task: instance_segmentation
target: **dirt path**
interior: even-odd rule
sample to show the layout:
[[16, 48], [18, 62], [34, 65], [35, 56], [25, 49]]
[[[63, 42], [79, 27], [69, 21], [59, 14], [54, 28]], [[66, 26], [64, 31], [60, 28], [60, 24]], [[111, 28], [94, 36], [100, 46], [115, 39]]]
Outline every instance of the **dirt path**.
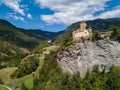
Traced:
[[21, 62], [23, 62], [27, 60], [29, 58], [35, 56], [35, 54], [31, 54], [29, 55], [28, 55], [21, 60]]
[[11, 88], [5, 85], [0, 84], [0, 86], [7, 88], [9, 90], [13, 90]]
[[60, 48], [58, 47], [60, 46], [52, 45], [48, 47], [45, 47], [44, 50], [46, 50], [42, 53], [45, 54], [49, 54], [50, 51]]

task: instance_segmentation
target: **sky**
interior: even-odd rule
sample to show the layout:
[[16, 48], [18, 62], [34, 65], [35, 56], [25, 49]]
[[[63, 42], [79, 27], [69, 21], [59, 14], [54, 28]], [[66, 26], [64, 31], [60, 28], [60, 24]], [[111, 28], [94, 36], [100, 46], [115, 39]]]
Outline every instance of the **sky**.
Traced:
[[7, 20], [16, 26], [20, 28], [29, 29], [39, 29], [47, 31], [56, 32], [63, 30], [70, 25], [78, 21], [87, 20], [92, 20], [100, 18], [104, 19], [109, 18], [120, 18], [120, 0], [0, 0], [0, 19], [4, 19]]

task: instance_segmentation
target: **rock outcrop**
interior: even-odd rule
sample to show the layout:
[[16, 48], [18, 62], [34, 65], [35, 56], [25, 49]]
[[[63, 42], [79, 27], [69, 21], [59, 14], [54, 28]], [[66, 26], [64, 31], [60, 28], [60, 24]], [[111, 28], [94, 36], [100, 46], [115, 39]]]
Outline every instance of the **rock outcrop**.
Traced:
[[68, 49], [61, 51], [58, 55], [58, 56], [57, 60], [59, 64], [64, 71], [68, 71], [72, 74], [78, 71], [80, 72], [81, 76], [83, 76], [87, 73], [86, 72], [88, 69], [89, 67], [89, 70], [92, 70], [93, 66], [97, 64], [100, 65], [100, 69], [102, 70], [102, 66], [105, 66], [106, 67], [106, 71], [108, 71], [111, 65], [120, 66], [120, 43], [116, 41], [106, 40], [100, 40], [98, 41], [92, 42], [88, 41], [82, 42], [73, 43]]

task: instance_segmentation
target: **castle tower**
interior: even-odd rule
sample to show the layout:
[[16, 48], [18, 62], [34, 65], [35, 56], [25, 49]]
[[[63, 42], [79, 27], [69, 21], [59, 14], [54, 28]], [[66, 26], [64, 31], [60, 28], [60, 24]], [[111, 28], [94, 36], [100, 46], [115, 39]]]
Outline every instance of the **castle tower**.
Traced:
[[86, 29], [87, 25], [83, 20], [80, 25], [81, 31], [87, 30]]

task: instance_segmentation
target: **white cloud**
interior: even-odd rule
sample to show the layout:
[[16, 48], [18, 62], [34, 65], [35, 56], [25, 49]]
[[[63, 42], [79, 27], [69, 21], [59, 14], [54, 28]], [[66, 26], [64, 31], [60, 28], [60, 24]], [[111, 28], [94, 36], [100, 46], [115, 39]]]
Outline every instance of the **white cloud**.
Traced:
[[[113, 17], [118, 16], [119, 12], [119, 9], [113, 9], [115, 10], [104, 12], [105, 9], [107, 6], [106, 7], [106, 2], [111, 1], [109, 0], [36, 0], [36, 3], [39, 4], [40, 8], [48, 8], [53, 11], [54, 11], [54, 14], [48, 15], [41, 15], [41, 19], [46, 22], [49, 23], [59, 23], [70, 24], [77, 21], [84, 20], [91, 20], [97, 18], [104, 18]], [[103, 11], [104, 13], [101, 14], [97, 16], [94, 16], [95, 13], [101, 11]], [[111, 14], [112, 12], [112, 16]]]
[[30, 19], [32, 19], [32, 15], [31, 14], [27, 14], [27, 17]]
[[12, 17], [16, 20], [19, 20], [24, 21], [24, 18], [19, 16], [14, 16]]
[[17, 20], [24, 21], [24, 18], [19, 16], [15, 15], [15, 13], [8, 13], [7, 16], [9, 18], [14, 18], [12, 19]]
[[120, 17], [120, 10], [112, 10], [114, 11], [109, 11], [100, 15], [99, 17], [102, 18], [112, 18], [115, 17], [113, 18], [117, 17], [115, 18]]
[[12, 9], [16, 12], [19, 13], [24, 16], [25, 14], [23, 9], [21, 8], [19, 2], [20, 4], [21, 0], [1, 0], [1, 3], [4, 4], [8, 7]]
[[120, 17], [120, 7], [118, 8], [118, 7], [113, 10], [102, 13], [99, 17], [98, 15], [98, 18], [111, 18], [115, 17], [113, 18]]

